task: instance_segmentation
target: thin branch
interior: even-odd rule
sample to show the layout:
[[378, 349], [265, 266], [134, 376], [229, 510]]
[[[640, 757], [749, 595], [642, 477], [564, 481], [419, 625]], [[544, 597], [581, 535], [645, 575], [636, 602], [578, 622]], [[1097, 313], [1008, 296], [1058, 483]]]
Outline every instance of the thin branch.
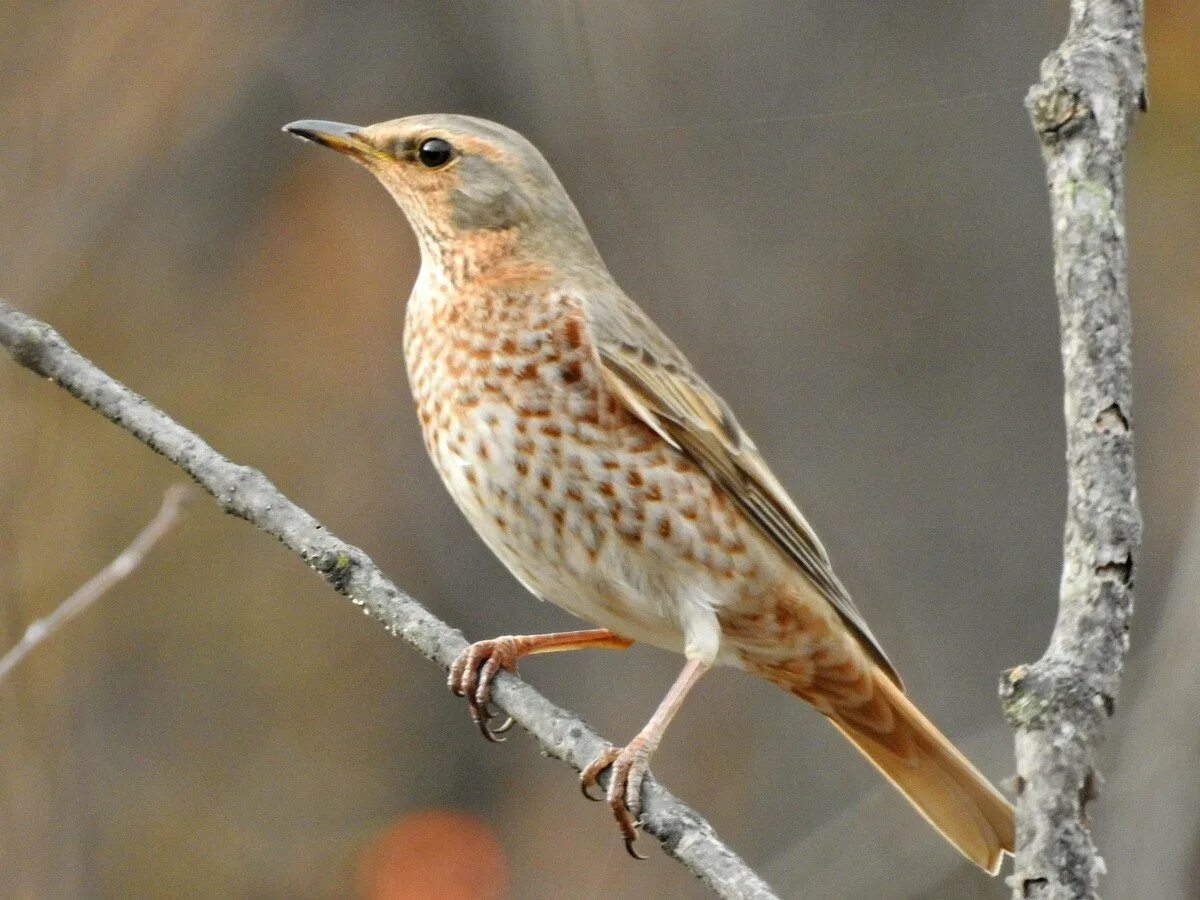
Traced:
[[24, 659], [65, 625], [87, 609], [116, 585], [139, 568], [149, 551], [174, 528], [181, 518], [182, 511], [193, 490], [190, 485], [179, 484], [169, 487], [165, 492], [161, 507], [152, 519], [124, 550], [95, 575], [60, 604], [50, 615], [32, 622], [26, 629], [22, 637], [0, 660], [0, 685]]
[[1131, 123], [1146, 100], [1141, 0], [1072, 0], [1069, 30], [1063, 44], [1043, 62], [1040, 81], [1031, 88], [1026, 102], [1043, 150], [1049, 192], [1065, 386], [1068, 498], [1058, 619], [1048, 649], [1038, 662], [1011, 670], [1000, 685], [1005, 712], [1016, 733], [1018, 844], [1012, 885], [1015, 898], [1095, 898], [1104, 865], [1088, 830], [1087, 805], [1100, 790], [1094, 755], [1106, 718], [1111, 716], [1128, 648], [1128, 631], [1133, 602], [1134, 561], [1140, 545], [1141, 521], [1137, 506], [1132, 443], [1131, 330], [1127, 283], [1123, 165]]
[[[0, 300], [0, 341], [22, 365], [48, 378], [159, 453], [196, 480], [228, 512], [274, 536], [320, 574], [339, 592], [371, 613], [391, 632], [446, 669], [467, 645], [461, 633], [442, 622], [384, 576], [364, 551], [335, 537], [309, 513], [289, 500], [260, 471], [230, 462], [194, 434], [81, 356], [49, 325], [21, 313]], [[697, 813], [680, 802], [659, 783], [648, 777], [643, 787], [643, 828], [661, 842], [664, 849], [722, 897], [767, 900], [776, 896], [767, 884], [721, 841], [710, 825]], [[577, 716], [553, 704], [516, 676], [502, 672], [495, 683], [495, 703], [538, 740], [545, 752], [581, 770], [610, 745]]]

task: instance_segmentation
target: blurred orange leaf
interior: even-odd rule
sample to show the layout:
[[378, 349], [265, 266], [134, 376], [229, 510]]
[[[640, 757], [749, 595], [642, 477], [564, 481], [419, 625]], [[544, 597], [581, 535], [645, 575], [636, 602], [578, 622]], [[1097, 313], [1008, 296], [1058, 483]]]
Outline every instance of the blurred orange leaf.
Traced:
[[506, 864], [502, 848], [490, 829], [482, 822], [467, 814], [445, 810], [424, 810], [404, 817], [369, 843], [360, 855], [358, 873], [359, 896], [371, 900], [498, 900], [505, 896]]

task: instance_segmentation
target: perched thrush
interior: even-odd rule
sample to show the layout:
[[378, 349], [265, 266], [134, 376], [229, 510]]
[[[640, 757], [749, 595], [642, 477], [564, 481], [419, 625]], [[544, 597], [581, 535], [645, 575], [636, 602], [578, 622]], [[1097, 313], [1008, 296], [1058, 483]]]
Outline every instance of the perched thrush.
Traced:
[[427, 450], [454, 500], [493, 552], [531, 592], [600, 627], [561, 634], [501, 637], [473, 644], [452, 667], [449, 681], [486, 737], [497, 740], [489, 704], [492, 679], [525, 655], [590, 647], [625, 648], [637, 640], [685, 655], [683, 670], [646, 726], [625, 748], [607, 751], [581, 774], [585, 795], [611, 765], [607, 798], [631, 853], [648, 761], [690, 689], [713, 665], [736, 665], [815, 705], [966, 857], [993, 874], [1014, 841], [1012, 807], [908, 699], [893, 667], [833, 570], [824, 547], [729, 409], [669, 339], [614, 282], [571, 200], [543, 156], [522, 136], [498, 124], [466, 116], [428, 114], [360, 127], [320, 121], [295, 121], [284, 130], [350, 155], [373, 173], [399, 204], [420, 242], [421, 267], [407, 306], [403, 348]]

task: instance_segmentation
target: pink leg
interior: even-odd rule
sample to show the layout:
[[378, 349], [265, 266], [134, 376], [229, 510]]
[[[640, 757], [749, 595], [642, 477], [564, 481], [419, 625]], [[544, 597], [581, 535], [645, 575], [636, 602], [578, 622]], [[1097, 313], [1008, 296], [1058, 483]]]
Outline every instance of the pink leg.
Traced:
[[500, 736], [512, 726], [511, 718], [498, 728], [492, 729], [489, 724], [493, 716], [489, 709], [493, 680], [500, 670], [516, 671], [516, 661], [522, 657], [537, 654], [589, 648], [625, 649], [634, 642], [605, 629], [596, 629], [560, 633], [520, 636], [504, 636], [471, 644], [458, 658], [451, 667], [448, 681], [450, 688], [456, 695], [467, 698], [472, 720], [488, 740], [495, 742], [503, 741]]
[[[637, 822], [641, 806], [641, 786], [649, 766], [649, 760], [661, 741], [667, 727], [679, 709], [690, 690], [711, 667], [711, 663], [696, 659], [690, 659], [647, 724], [625, 748], [611, 747], [583, 771], [580, 782], [584, 795], [593, 800], [606, 799], [615, 817], [629, 853], [636, 858], [643, 859], [633, 846], [637, 836]], [[611, 766], [612, 770], [605, 798], [595, 797], [589, 792], [602, 772]]]

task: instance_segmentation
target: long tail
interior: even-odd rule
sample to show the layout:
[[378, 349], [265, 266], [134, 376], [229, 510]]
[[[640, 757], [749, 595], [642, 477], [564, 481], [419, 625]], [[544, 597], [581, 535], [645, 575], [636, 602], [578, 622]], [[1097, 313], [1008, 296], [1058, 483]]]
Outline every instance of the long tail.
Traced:
[[934, 726], [881, 670], [873, 672], [873, 695], [864, 703], [835, 703], [828, 716], [835, 726], [903, 793], [916, 808], [961, 853], [992, 875], [996, 875], [1005, 852], [1012, 854], [1014, 843], [1014, 812], [1012, 806], [943, 734]]

